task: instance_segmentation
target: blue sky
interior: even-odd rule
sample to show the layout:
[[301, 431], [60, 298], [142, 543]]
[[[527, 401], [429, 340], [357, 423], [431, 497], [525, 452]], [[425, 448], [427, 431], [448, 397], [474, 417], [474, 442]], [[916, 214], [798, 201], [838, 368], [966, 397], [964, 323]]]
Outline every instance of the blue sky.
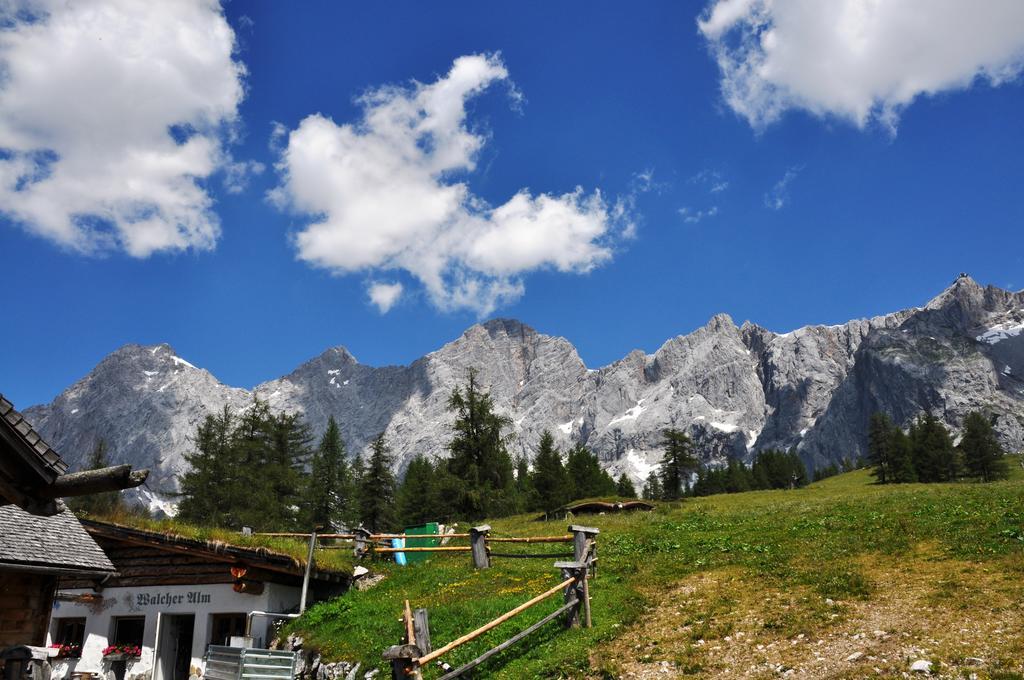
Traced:
[[[1024, 93], [1019, 74], [1024, 38], [1019, 5], [992, 3], [991, 16], [965, 23], [954, 5], [911, 15], [925, 24], [895, 40], [883, 28], [901, 17], [880, 15], [867, 22], [779, 1], [776, 11], [754, 0], [707, 3], [572, 3], [347, 5], [328, 3], [213, 3], [197, 0], [189, 10], [141, 9], [129, 44], [106, 55], [85, 37], [77, 54], [53, 27], [86, 25], [115, 43], [123, 37], [85, 2], [86, 20], [53, 7], [7, 19], [0, 37], [0, 61], [13, 76], [0, 85], [0, 258], [10, 309], [1, 342], [0, 390], [21, 406], [47, 401], [122, 344], [168, 342], [184, 357], [232, 385], [247, 386], [281, 375], [330, 346], [345, 345], [365, 364], [406, 363], [442, 345], [482, 318], [505, 315], [572, 341], [589, 367], [608, 364], [637, 347], [650, 352], [671, 336], [690, 332], [721, 311], [782, 332], [808, 323], [835, 323], [924, 303], [964, 270], [983, 283], [1023, 288]], [[366, 116], [425, 101], [439, 102], [437, 117], [415, 115], [397, 128], [373, 126]], [[204, 37], [198, 57], [157, 27], [170, 24]], [[446, 88], [464, 71], [473, 91], [452, 97]], [[33, 59], [52, 72], [43, 85], [36, 70], [17, 71]], [[423, 225], [421, 216], [443, 199], [443, 216]], [[524, 223], [503, 216], [519, 195]], [[390, 164], [394, 157], [410, 158], [410, 177]], [[778, 53], [756, 47], [767, 29]], [[141, 65], [116, 62], [124, 53], [141, 54]], [[138, 9], [113, 2], [107, 9], [130, 15]], [[449, 135], [417, 136], [408, 125]], [[868, 47], [842, 51], [845, 39]]]

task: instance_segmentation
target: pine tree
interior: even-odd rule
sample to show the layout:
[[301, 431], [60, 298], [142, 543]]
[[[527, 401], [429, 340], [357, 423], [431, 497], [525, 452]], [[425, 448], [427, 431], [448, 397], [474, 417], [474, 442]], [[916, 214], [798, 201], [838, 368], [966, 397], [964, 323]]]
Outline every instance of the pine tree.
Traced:
[[[350, 476], [354, 491], [355, 496], [357, 497], [362, 484], [362, 479], [365, 473], [365, 465], [361, 453], [357, 453], [350, 463]], [[359, 502], [357, 498], [354, 502], [358, 509]]]
[[912, 443], [910, 437], [902, 432], [899, 428], [894, 426], [890, 433], [889, 449], [890, 461], [890, 481], [894, 483], [912, 483], [917, 481], [917, 474], [914, 464]]
[[754, 489], [764, 490], [773, 488], [768, 472], [765, 455], [769, 452], [766, 450], [757, 454], [751, 468]]
[[[94, 516], [109, 516], [126, 509], [122, 495], [118, 490], [81, 496], [68, 499], [68, 504], [74, 511]], [[107, 444], [103, 438], [98, 438], [86, 461], [86, 470], [96, 470], [104, 468], [110, 465], [107, 455]]]
[[264, 460], [260, 469], [265, 472], [271, 471], [266, 482], [268, 496], [274, 500], [266, 510], [263, 521], [272, 523], [276, 528], [307, 528], [302, 526], [301, 506], [308, 477], [305, 470], [310, 461], [312, 437], [308, 426], [300, 414], [280, 413], [268, 415], [265, 426], [266, 434]]
[[749, 469], [740, 461], [734, 458], [730, 458], [727, 464], [726, 473], [727, 473], [726, 488], [726, 493], [735, 493], [749, 491], [752, 487], [753, 479]]
[[662, 496], [663, 500], [677, 500], [683, 496], [690, 473], [698, 468], [698, 462], [693, 453], [693, 447], [690, 438], [682, 431], [670, 428], [662, 431], [666, 439], [665, 446], [665, 452], [661, 462], [660, 477]]
[[519, 455], [516, 459], [515, 468], [515, 482], [516, 512], [523, 512], [536, 506], [536, 493], [529, 470], [527, 458], [523, 455]]
[[922, 482], [943, 482], [952, 481], [959, 477], [961, 469], [959, 453], [953, 444], [948, 430], [940, 420], [930, 413], [926, 413], [915, 424], [911, 431], [912, 456], [918, 480]]
[[185, 454], [184, 458], [189, 465], [189, 469], [179, 477], [180, 488], [177, 518], [187, 522], [217, 526], [240, 527], [241, 523], [234, 512], [235, 508], [230, 504], [231, 488], [239, 482], [241, 475], [233, 443], [236, 419], [227, 405], [216, 415], [208, 415], [198, 427], [193, 441], [195, 450]]
[[1004, 452], [996, 436], [989, 419], [979, 412], [972, 412], [965, 417], [963, 434], [959, 447], [962, 453], [967, 474], [984, 482], [1005, 479], [1009, 476], [1009, 466], [1004, 456]]
[[547, 512], [557, 509], [566, 503], [569, 499], [569, 480], [562, 462], [559, 450], [555, 445], [551, 434], [546, 429], [541, 436], [537, 453], [534, 459], [534, 471], [532, 477], [533, 486], [535, 490], [535, 508]]
[[891, 450], [892, 432], [895, 427], [889, 417], [883, 413], [877, 412], [871, 416], [868, 435], [868, 461], [872, 468], [871, 474], [877, 479], [880, 484], [892, 483], [892, 454]]
[[460, 515], [471, 520], [506, 514], [513, 505], [513, 463], [506, 447], [509, 438], [501, 433], [511, 425], [510, 417], [496, 415], [491, 397], [477, 387], [476, 370], [470, 370], [465, 390], [455, 387], [448, 401], [448, 407], [456, 416], [453, 426], [455, 434], [448, 446], [449, 453], [448, 470], [462, 482], [454, 507]]
[[310, 527], [323, 526], [339, 528], [350, 524], [354, 519], [353, 490], [343, 442], [340, 432], [334, 417], [330, 416], [325, 430], [311, 460], [309, 477], [306, 492], [306, 503], [307, 521]]
[[374, 533], [379, 533], [394, 527], [396, 519], [395, 506], [396, 481], [392, 469], [393, 462], [383, 432], [371, 442], [371, 456], [361, 477], [359, 494], [360, 520], [363, 526]]
[[657, 472], [652, 471], [648, 476], [642, 491], [642, 498], [646, 500], [663, 500], [663, 491], [661, 481]]
[[262, 530], [287, 530], [296, 528], [305, 474], [304, 468], [308, 455], [309, 432], [299, 415], [272, 414], [266, 402], [255, 399], [237, 417], [226, 407], [220, 414], [208, 416], [198, 428], [194, 442], [196, 449], [185, 456], [191, 468], [180, 477], [179, 518], [199, 524], [239, 528], [246, 525]]
[[569, 451], [566, 466], [566, 470], [571, 491], [570, 500], [614, 495], [616, 487], [615, 481], [601, 467], [596, 454], [591, 453], [583, 444], [578, 444]]
[[438, 491], [435, 467], [425, 456], [417, 455], [410, 461], [401, 484], [399, 485], [396, 496], [398, 518], [402, 526], [418, 526], [430, 521], [435, 521], [439, 518], [438, 507]]
[[624, 471], [620, 476], [616, 484], [616, 495], [626, 498], [637, 498], [637, 494], [634, 485], [628, 475]]

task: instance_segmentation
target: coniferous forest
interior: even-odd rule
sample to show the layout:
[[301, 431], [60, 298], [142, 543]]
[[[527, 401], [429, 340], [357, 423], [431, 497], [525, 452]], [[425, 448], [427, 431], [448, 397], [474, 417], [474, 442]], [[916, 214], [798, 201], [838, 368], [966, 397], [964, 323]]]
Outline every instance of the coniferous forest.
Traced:
[[[430, 522], [472, 521], [527, 512], [550, 512], [580, 498], [638, 496], [627, 474], [613, 480], [593, 453], [580, 443], [563, 453], [549, 432], [542, 432], [531, 467], [524, 457], [513, 460], [508, 450], [508, 418], [496, 413], [491, 397], [470, 370], [465, 384], [452, 390], [447, 403], [452, 419], [452, 436], [445, 455], [435, 458], [420, 454], [410, 461], [400, 481], [396, 478], [390, 448], [383, 432], [372, 441], [367, 458], [348, 456], [340, 429], [332, 417], [318, 442], [300, 415], [272, 412], [268, 404], [257, 399], [237, 415], [228, 409], [208, 417], [197, 427], [193, 450], [186, 458], [192, 468], [180, 477], [179, 516], [183, 521], [231, 527], [251, 526], [261, 531], [363, 526], [377, 533]], [[1007, 464], [988, 418], [974, 412], [966, 419], [960, 443], [956, 445], [943, 424], [930, 414], [919, 417], [905, 433], [883, 414], [876, 414], [870, 422], [868, 463], [879, 483], [955, 481], [966, 477], [987, 482], [1007, 476]], [[672, 501], [687, 497], [770, 489], [793, 489], [855, 467], [848, 461], [816, 470], [812, 480], [796, 450], [761, 450], [750, 465], [731, 457], [725, 466], [703, 466], [689, 436], [681, 430], [665, 429], [661, 465], [648, 476], [639, 495], [646, 499]], [[102, 442], [93, 456], [102, 460]]]
[[965, 419], [959, 443], [955, 445], [953, 437], [944, 424], [931, 414], [925, 414], [917, 418], [904, 433], [886, 414], [876, 413], [872, 416], [869, 428], [868, 464], [872, 467], [872, 474], [880, 484], [923, 482], [950, 482], [962, 479], [974, 479], [985, 482], [1006, 478], [1009, 473], [1008, 464], [992, 426], [990, 419], [980, 412], [971, 412]]

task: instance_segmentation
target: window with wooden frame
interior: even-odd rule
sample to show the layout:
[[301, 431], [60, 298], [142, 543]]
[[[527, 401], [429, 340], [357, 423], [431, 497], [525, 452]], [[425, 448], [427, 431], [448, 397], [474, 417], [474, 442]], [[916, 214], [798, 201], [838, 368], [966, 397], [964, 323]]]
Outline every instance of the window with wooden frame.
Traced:
[[114, 645], [129, 645], [142, 648], [145, 623], [145, 617], [115, 617], [113, 620], [113, 633], [110, 643]]
[[242, 636], [245, 634], [246, 620], [246, 613], [218, 613], [211, 615], [210, 628], [210, 636], [209, 643], [215, 645], [228, 645], [232, 636]]
[[82, 617], [57, 617], [52, 620], [53, 640], [53, 645], [59, 648], [58, 656], [62, 658], [77, 658], [81, 656], [81, 650], [84, 642], [86, 619]]

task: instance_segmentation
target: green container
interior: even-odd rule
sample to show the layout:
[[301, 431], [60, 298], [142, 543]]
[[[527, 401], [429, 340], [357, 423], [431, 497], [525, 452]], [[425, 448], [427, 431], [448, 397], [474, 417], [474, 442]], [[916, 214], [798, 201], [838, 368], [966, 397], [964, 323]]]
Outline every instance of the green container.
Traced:
[[[431, 522], [420, 526], [406, 527], [404, 532], [407, 536], [411, 535], [422, 536], [424, 538], [406, 538], [405, 547], [430, 547], [439, 546], [440, 540], [438, 535], [439, 529], [439, 525], [435, 522]], [[422, 562], [428, 559], [432, 554], [428, 552], [407, 552], [405, 555], [407, 563], [412, 564]]]

